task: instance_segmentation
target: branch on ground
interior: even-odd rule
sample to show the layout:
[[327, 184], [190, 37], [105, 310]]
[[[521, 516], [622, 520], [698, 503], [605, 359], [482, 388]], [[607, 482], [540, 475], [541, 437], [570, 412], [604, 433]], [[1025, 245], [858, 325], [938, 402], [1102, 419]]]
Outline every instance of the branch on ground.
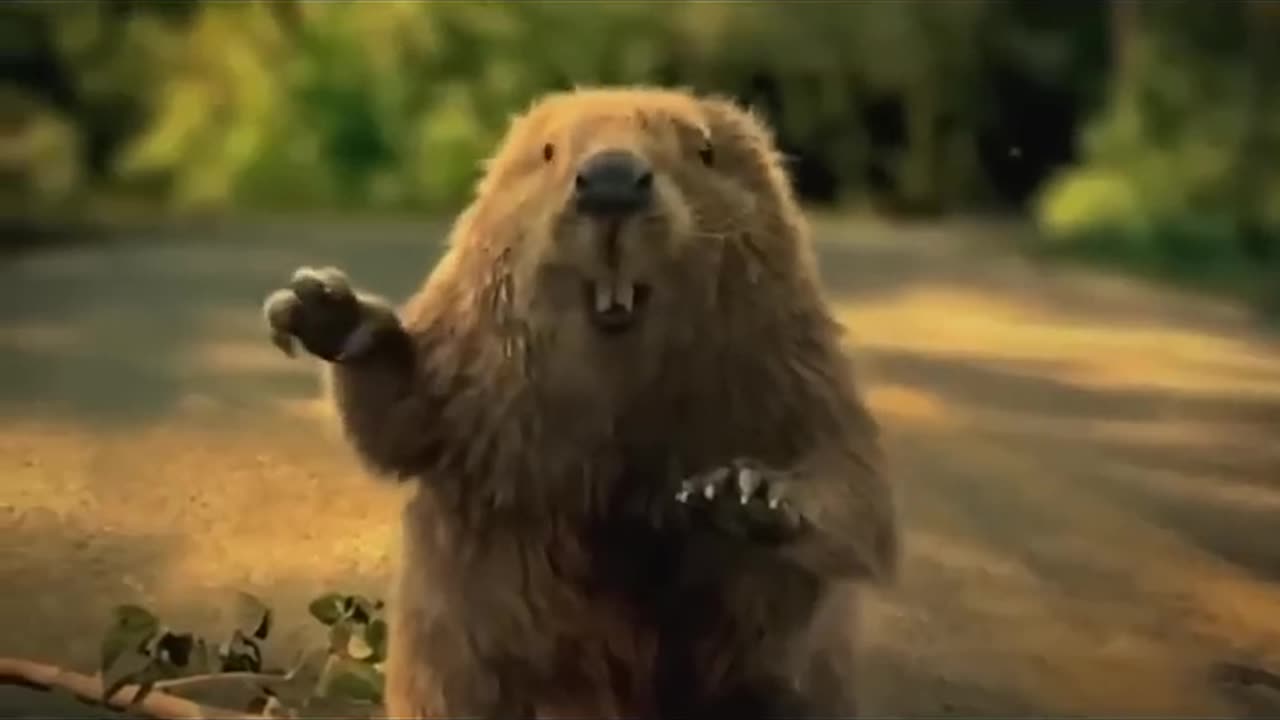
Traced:
[[116, 711], [131, 711], [155, 718], [172, 718], [176, 720], [230, 720], [246, 717], [244, 712], [206, 706], [158, 689], [150, 691], [135, 704], [142, 686], [136, 684], [124, 685], [110, 698], [104, 698], [105, 689], [102, 677], [97, 675], [92, 676], [63, 669], [56, 666], [23, 659], [0, 658], [0, 684], [24, 686], [44, 691], [61, 690], [90, 705], [101, 705]]
[[1258, 667], [1229, 662], [1217, 663], [1213, 668], [1213, 676], [1220, 682], [1228, 682], [1248, 686], [1259, 685], [1280, 692], [1280, 675]]
[[[327, 593], [311, 601], [307, 610], [328, 636], [323, 646], [300, 652], [289, 669], [273, 670], [264, 665], [264, 643], [274, 624], [274, 613], [261, 600], [247, 593], [236, 593], [230, 637], [220, 644], [190, 632], [174, 632], [147, 608], [135, 604], [117, 605], [102, 641], [98, 671], [90, 675], [23, 658], [0, 658], [0, 685], [21, 686], [43, 691], [61, 690], [84, 703], [155, 718], [186, 720], [225, 720], [248, 717], [297, 717], [300, 712], [317, 712], [317, 703], [335, 705], [323, 713], [333, 718], [339, 705], [365, 718], [381, 703], [384, 680], [382, 669], [387, 649], [387, 626], [382, 616], [383, 602], [358, 595]], [[209, 706], [175, 694], [174, 689], [233, 682], [252, 694], [243, 710]], [[229, 700], [220, 696], [215, 702], [226, 704]]]

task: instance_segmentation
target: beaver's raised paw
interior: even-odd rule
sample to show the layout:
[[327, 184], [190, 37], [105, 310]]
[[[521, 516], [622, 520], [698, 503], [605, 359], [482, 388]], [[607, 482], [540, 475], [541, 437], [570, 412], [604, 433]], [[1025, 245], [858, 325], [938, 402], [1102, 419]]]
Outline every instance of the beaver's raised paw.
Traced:
[[334, 363], [366, 354], [381, 331], [400, 327], [394, 311], [380, 299], [356, 295], [343, 271], [330, 267], [318, 269], [303, 267], [295, 271], [288, 286], [270, 294], [264, 302], [263, 311], [274, 344], [287, 354], [292, 355], [295, 338], [310, 354]]
[[787, 474], [768, 468], [753, 460], [739, 459], [683, 481], [674, 499], [688, 507], [695, 523], [700, 516], [719, 529], [748, 539], [769, 542], [783, 541], [792, 538], [804, 528], [805, 522], [788, 497], [791, 481]]

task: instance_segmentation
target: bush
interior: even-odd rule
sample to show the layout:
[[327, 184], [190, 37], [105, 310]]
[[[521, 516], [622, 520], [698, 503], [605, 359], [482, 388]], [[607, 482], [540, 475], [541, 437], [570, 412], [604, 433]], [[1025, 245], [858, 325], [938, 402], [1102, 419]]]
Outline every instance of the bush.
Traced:
[[55, 214], [75, 199], [83, 185], [83, 175], [79, 160], [79, 137], [75, 127], [66, 116], [17, 90], [0, 87], [0, 126], [3, 130], [3, 140], [0, 144], [0, 177], [6, 190], [1, 200], [10, 208], [22, 208], [35, 215]]
[[1038, 199], [1035, 211], [1042, 228], [1050, 239], [1071, 240], [1096, 232], [1140, 235], [1144, 212], [1138, 190], [1126, 175], [1114, 171], [1088, 168], [1067, 172], [1049, 181]]
[[[179, 67], [155, 93], [151, 123], [126, 152], [121, 169], [125, 178], [160, 173], [169, 179], [172, 200], [182, 206], [246, 202], [254, 204], [440, 208], [461, 202], [478, 175], [481, 161], [505, 127], [509, 113], [548, 89], [568, 86], [570, 77], [583, 82], [633, 82], [652, 77], [663, 51], [658, 40], [667, 27], [651, 9], [623, 3], [589, 8], [557, 4], [486, 5], [379, 3], [375, 9], [345, 2], [301, 6], [302, 20], [287, 33], [264, 4], [203, 4], [171, 61]], [[545, 39], [570, 22], [582, 31], [573, 43], [547, 43]]]
[[[31, 66], [28, 81], [39, 93], [58, 85], [99, 180], [185, 209], [242, 205], [445, 209], [463, 201], [509, 116], [542, 93], [579, 84], [630, 83], [681, 85], [730, 93], [756, 103], [778, 130], [786, 150], [825, 173], [846, 199], [866, 192], [869, 175], [880, 172], [906, 205], [937, 208], [959, 207], [982, 196], [982, 173], [974, 138], [990, 105], [983, 73], [994, 57], [1009, 66], [1073, 35], [1069, 31], [1035, 32], [1035, 42], [985, 42], [984, 29], [1011, 39], [1026, 22], [1009, 4], [993, 2], [947, 3], [606, 3], [300, 3], [289, 0], [228, 3], [192, 1], [176, 4], [67, 4], [0, 6], [0, 16], [26, 25], [16, 40], [0, 32], [0, 50]], [[1057, 52], [1032, 63], [1050, 76], [1068, 53]], [[871, 128], [875, 113], [888, 116], [886, 128]]]
[[1267, 159], [1267, 149], [1280, 147], [1280, 109], [1264, 97], [1265, 70], [1240, 42], [1224, 49], [1216, 41], [1228, 28], [1217, 26], [1248, 21], [1245, 9], [1207, 19], [1185, 17], [1196, 9], [1176, 3], [1144, 15], [1143, 31], [1134, 39], [1132, 66], [1117, 76], [1108, 105], [1083, 135], [1084, 162], [1047, 183], [1036, 202], [1035, 215], [1049, 245], [1056, 250], [1115, 260], [1211, 284], [1235, 284], [1271, 274], [1280, 261], [1280, 174]]

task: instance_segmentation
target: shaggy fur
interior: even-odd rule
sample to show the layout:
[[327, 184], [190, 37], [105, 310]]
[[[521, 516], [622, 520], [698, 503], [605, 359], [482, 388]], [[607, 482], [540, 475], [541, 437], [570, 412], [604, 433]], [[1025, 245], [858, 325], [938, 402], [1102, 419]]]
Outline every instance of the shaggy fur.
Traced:
[[[764, 124], [729, 101], [656, 88], [586, 89], [549, 96], [516, 119], [452, 234], [450, 248], [418, 294], [397, 313], [373, 297], [352, 295], [338, 271], [299, 271], [292, 286], [269, 299], [266, 312], [282, 344], [298, 338], [313, 353], [332, 361], [333, 392], [349, 438], [369, 467], [420, 485], [403, 514], [403, 558], [393, 598], [386, 710], [391, 717], [591, 717], [848, 716], [854, 713], [853, 668], [856, 582], [890, 578], [899, 553], [893, 495], [882, 474], [876, 427], [860, 400], [835, 322], [822, 299], [808, 232]], [[626, 223], [609, 248], [570, 202], [575, 169], [591, 152], [626, 148], [653, 166], [654, 209]], [[604, 336], [590, 323], [590, 289], [614, 281], [649, 290], [638, 324], [627, 333]]]

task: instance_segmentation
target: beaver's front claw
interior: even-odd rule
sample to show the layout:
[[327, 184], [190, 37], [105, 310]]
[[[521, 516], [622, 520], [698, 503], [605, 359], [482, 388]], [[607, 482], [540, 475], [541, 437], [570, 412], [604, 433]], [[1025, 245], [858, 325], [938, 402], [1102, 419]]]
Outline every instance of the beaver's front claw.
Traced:
[[381, 300], [356, 295], [343, 271], [331, 267], [318, 269], [303, 267], [296, 270], [288, 286], [270, 294], [264, 302], [263, 311], [273, 343], [288, 355], [293, 355], [295, 339], [311, 354], [330, 362], [339, 362], [361, 356], [369, 351], [381, 330], [399, 326], [393, 310]]
[[806, 522], [787, 497], [791, 479], [786, 474], [768, 468], [752, 460], [740, 459], [683, 481], [674, 498], [689, 509], [692, 520], [704, 519], [720, 530], [751, 540], [766, 542], [778, 542], [791, 539], [804, 529]]

